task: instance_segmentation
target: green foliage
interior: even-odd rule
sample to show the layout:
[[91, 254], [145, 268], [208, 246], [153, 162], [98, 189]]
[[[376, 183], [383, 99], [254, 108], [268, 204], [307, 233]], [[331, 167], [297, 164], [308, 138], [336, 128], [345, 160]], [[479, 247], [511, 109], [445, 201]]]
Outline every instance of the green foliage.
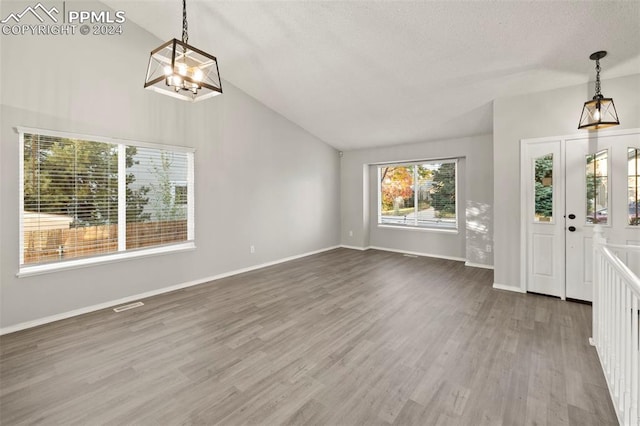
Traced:
[[425, 166], [426, 165], [420, 165], [417, 167], [418, 177], [421, 181], [424, 180], [431, 180], [433, 176], [433, 171]]
[[547, 187], [543, 186], [541, 182], [535, 182], [535, 214], [542, 217], [551, 217], [553, 208], [552, 201], [552, 187]]
[[[59, 138], [43, 137], [36, 135], [25, 135], [24, 152], [24, 207], [26, 211], [73, 216], [72, 226], [85, 226], [118, 223], [118, 169], [117, 146], [113, 144]], [[142, 212], [147, 201], [145, 197], [148, 188], [143, 187], [137, 190], [127, 189], [127, 204], [131, 203], [131, 209], [127, 211], [127, 218], [133, 221], [147, 218]], [[128, 147], [126, 153], [127, 165], [134, 165], [135, 147]], [[127, 175], [127, 183], [131, 183], [136, 179], [131, 175]]]
[[553, 164], [553, 158], [551, 154], [535, 160], [535, 214], [542, 217], [551, 217], [553, 208], [552, 200], [553, 193], [553, 189], [552, 185], [544, 186], [543, 181], [544, 178], [552, 178]]
[[162, 151], [160, 155], [160, 163], [159, 165], [152, 161], [152, 171], [155, 176], [155, 183], [151, 184], [152, 192], [152, 203], [155, 219], [159, 221], [170, 221], [186, 219], [186, 209], [176, 203], [175, 190], [171, 178], [172, 161], [168, 153]]
[[433, 172], [432, 179], [433, 181], [431, 189], [431, 205], [437, 213], [437, 217], [449, 217], [450, 215], [455, 213], [455, 163], [443, 163], [438, 169]]

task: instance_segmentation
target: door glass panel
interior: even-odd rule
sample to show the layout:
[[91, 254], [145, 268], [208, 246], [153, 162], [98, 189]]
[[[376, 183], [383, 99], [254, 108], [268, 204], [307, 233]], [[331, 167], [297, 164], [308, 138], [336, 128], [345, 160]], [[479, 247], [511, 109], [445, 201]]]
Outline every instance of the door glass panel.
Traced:
[[608, 218], [608, 150], [603, 150], [595, 154], [586, 155], [586, 223], [608, 224]]
[[638, 205], [638, 201], [639, 171], [640, 149], [634, 148], [628, 148], [628, 207], [627, 205], [628, 213], [628, 225], [638, 226], [640, 221], [640, 206]]
[[534, 222], [551, 222], [553, 218], [553, 154], [548, 154], [535, 159], [535, 176], [534, 180], [535, 194], [535, 201]]

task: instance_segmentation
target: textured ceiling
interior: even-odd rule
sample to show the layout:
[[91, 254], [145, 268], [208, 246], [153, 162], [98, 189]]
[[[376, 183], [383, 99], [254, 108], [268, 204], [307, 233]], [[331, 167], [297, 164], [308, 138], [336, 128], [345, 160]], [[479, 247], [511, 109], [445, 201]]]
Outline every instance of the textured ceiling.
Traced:
[[[501, 97], [584, 83], [594, 79], [594, 63], [587, 58], [595, 50], [607, 50], [610, 54], [601, 62], [603, 79], [640, 73], [640, 1], [601, 2], [581, 1], [443, 2], [371, 1], [204, 1], [188, 0], [190, 44], [218, 56], [222, 77], [281, 114], [338, 149], [345, 150], [488, 133], [492, 131], [492, 100]], [[125, 10], [127, 18], [162, 39], [181, 38], [181, 1], [130, 1], [106, 0], [108, 6]], [[576, 123], [581, 106], [576, 105]]]

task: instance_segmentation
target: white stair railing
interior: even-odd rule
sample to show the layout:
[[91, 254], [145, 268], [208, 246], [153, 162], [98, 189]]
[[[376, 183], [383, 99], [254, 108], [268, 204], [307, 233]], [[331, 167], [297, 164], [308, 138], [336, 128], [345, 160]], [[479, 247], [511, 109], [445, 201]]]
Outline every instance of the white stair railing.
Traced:
[[640, 278], [611, 250], [640, 252], [640, 246], [634, 246], [607, 244], [600, 226], [596, 225], [594, 229], [593, 248], [593, 284], [593, 324], [591, 344], [595, 346], [600, 360], [619, 422], [623, 425], [640, 426], [640, 416], [639, 412], [640, 400], [639, 384], [640, 376], [639, 356], [640, 348], [639, 324], [640, 320], [639, 304], [640, 298]]

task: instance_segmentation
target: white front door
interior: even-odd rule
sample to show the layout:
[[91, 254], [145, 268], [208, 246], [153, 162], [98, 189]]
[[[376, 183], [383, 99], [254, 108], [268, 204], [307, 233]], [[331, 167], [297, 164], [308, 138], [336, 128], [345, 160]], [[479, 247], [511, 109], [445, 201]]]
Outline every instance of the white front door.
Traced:
[[[640, 230], [638, 224], [640, 208], [636, 203], [640, 182], [637, 176], [640, 168], [640, 130], [601, 132], [591, 136], [547, 138], [522, 141], [521, 162], [522, 213], [523, 263], [523, 280], [526, 291], [585, 301], [592, 301], [592, 246], [593, 228], [596, 223], [603, 225], [605, 236], [609, 242], [624, 244], [640, 244]], [[632, 268], [636, 262], [640, 271], [640, 259], [625, 259]]]
[[638, 230], [635, 224], [635, 180], [630, 179], [637, 160], [635, 149], [640, 148], [640, 134], [603, 135], [591, 140], [587, 138], [566, 140], [565, 150], [566, 154], [565, 172], [566, 176], [566, 298], [588, 301], [592, 301], [592, 241], [594, 224], [603, 225], [605, 236], [609, 242], [621, 244], [633, 243], [634, 237]]

